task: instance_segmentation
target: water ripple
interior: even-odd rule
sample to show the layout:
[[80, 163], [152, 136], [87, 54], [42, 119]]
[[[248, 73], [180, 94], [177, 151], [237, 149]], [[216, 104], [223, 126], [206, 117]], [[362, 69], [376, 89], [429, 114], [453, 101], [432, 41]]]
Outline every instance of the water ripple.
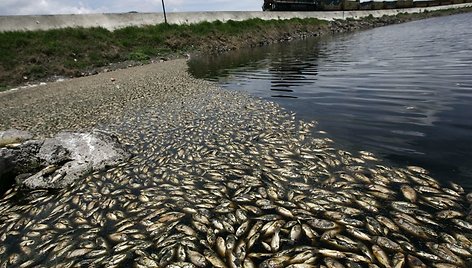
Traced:
[[322, 129], [328, 131], [340, 145], [357, 150], [371, 150], [399, 164], [416, 164], [428, 166], [438, 177], [446, 181], [452, 178], [472, 187], [472, 92], [472, 28], [470, 24], [472, 17], [471, 13], [446, 17], [434, 18], [323, 39], [312, 39], [258, 49], [244, 50], [217, 57], [198, 58], [189, 64], [194, 75], [217, 81], [225, 88], [247, 91], [254, 95], [277, 102], [289, 110], [295, 111], [300, 118], [318, 121]]

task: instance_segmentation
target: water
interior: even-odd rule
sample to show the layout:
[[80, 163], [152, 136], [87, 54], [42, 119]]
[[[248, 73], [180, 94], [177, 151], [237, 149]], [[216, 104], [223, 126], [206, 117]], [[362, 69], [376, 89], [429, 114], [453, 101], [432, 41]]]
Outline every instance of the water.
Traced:
[[434, 176], [443, 181], [459, 182], [467, 188], [472, 190], [472, 28], [470, 24], [472, 13], [435, 18], [322, 39], [311, 39], [256, 49], [242, 50], [223, 55], [194, 58], [190, 63], [190, 70], [195, 76], [219, 82], [223, 88], [246, 91], [253, 95], [277, 102], [284, 107], [295, 112], [300, 119], [319, 121], [319, 129], [327, 131], [339, 146], [352, 150], [370, 150], [394, 165], [419, 165], [429, 169]]

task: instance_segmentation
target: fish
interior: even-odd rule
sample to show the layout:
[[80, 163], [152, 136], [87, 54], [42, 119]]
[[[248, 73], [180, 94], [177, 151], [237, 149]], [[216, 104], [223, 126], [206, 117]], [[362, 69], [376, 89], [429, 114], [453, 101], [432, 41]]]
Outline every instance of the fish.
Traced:
[[380, 264], [382, 264], [383, 267], [387, 268], [392, 267], [390, 264], [390, 262], [387, 255], [379, 246], [374, 244], [372, 247], [372, 251], [375, 257]]
[[416, 257], [411, 255], [407, 255], [407, 260], [409, 267], [416, 268], [425, 268], [427, 267], [426, 264]]
[[417, 199], [417, 195], [415, 189], [408, 185], [402, 185], [401, 188], [400, 188], [403, 195], [407, 200], [413, 203], [415, 203]]

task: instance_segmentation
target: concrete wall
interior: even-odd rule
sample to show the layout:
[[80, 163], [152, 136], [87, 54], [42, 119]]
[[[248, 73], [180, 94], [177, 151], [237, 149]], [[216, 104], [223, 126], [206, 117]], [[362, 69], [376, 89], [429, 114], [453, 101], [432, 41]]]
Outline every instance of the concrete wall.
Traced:
[[[102, 27], [111, 30], [117, 29], [129, 26], [134, 26], [153, 25], [163, 23], [164, 19], [162, 13], [125, 13], [121, 14], [93, 14], [71, 15], [41, 15], [19, 16], [0, 16], [0, 32], [11, 31], [46, 30], [59, 28], [76, 27]], [[383, 10], [357, 11], [309, 12], [194, 12], [168, 13], [168, 22], [172, 24], [189, 24], [207, 21], [214, 21], [219, 20], [224, 22], [229, 20], [240, 21], [254, 18], [258, 18], [266, 20], [277, 19], [306, 18], [316, 18], [326, 20], [353, 18], [359, 18], [371, 15], [375, 17], [380, 17], [384, 15], [395, 15], [399, 13], [416, 13], [420, 12], [454, 8], [472, 7], [472, 3], [422, 8], [399, 9]]]

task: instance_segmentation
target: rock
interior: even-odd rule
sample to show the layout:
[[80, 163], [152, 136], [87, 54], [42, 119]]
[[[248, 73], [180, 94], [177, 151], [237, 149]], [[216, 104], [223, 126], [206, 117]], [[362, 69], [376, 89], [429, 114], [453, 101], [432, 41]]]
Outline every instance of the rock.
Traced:
[[0, 131], [0, 147], [3, 147], [10, 144], [19, 143], [27, 140], [32, 139], [33, 136], [28, 132], [14, 129], [4, 131]]
[[38, 153], [42, 144], [42, 141], [31, 140], [24, 143], [14, 148], [0, 148], [0, 180], [4, 180], [10, 177], [15, 176], [18, 174], [31, 173], [35, 171], [41, 165], [40, 161], [37, 156]]
[[71, 155], [71, 151], [62, 145], [63, 142], [58, 141], [55, 137], [51, 139], [46, 139], [40, 149], [37, 156], [42, 162], [42, 166], [48, 165], [64, 163], [68, 161], [72, 160]]
[[71, 184], [75, 181], [94, 171], [100, 170], [108, 167], [113, 166], [130, 158], [130, 155], [120, 143], [116, 137], [109, 133], [96, 130], [90, 133], [81, 133], [63, 132], [58, 134], [54, 137], [41, 141], [27, 141], [14, 148], [0, 148], [0, 181], [15, 178], [16, 182], [30, 189], [43, 188], [62, 188]]
[[116, 137], [109, 133], [98, 131], [94, 131], [91, 133], [77, 133], [65, 132], [57, 134], [54, 138], [46, 139], [37, 156], [43, 164], [62, 166], [50, 174], [43, 174], [40, 172], [28, 178], [21, 183], [30, 188], [62, 188], [72, 183], [78, 179], [92, 172], [112, 166], [129, 159], [130, 155], [122, 146]]

